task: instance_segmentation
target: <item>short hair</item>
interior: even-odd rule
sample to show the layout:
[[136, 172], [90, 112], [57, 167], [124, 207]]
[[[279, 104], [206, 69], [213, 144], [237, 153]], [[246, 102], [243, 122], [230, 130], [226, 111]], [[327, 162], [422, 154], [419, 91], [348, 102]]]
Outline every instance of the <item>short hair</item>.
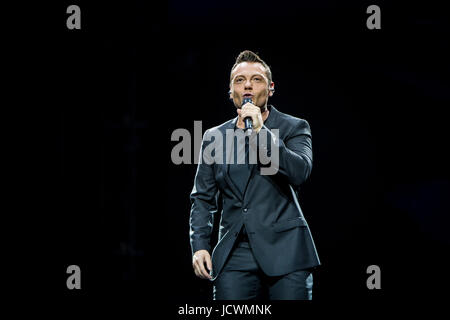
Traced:
[[231, 76], [233, 72], [233, 71], [237, 66], [239, 64], [243, 62], [247, 62], [260, 63], [263, 65], [266, 70], [266, 75], [268, 79], [269, 85], [272, 81], [272, 74], [269, 66], [255, 53], [249, 50], [245, 50], [240, 53], [236, 59], [235, 63], [232, 68], [230, 74], [230, 83], [232, 79]]

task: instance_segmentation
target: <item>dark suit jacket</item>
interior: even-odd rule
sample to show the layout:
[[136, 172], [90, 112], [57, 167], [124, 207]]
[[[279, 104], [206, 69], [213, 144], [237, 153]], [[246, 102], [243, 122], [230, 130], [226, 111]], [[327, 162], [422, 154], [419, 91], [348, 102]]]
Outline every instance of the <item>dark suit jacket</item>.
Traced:
[[[211, 250], [210, 238], [213, 224], [213, 216], [217, 211], [218, 199], [222, 200], [222, 208], [219, 232], [219, 240], [212, 253], [213, 269], [210, 273], [215, 280], [222, 268], [244, 223], [254, 255], [264, 273], [270, 276], [279, 276], [301, 269], [312, 268], [321, 264], [307, 223], [298, 202], [298, 187], [309, 177], [312, 167], [312, 151], [310, 127], [307, 121], [283, 113], [270, 106], [270, 112], [258, 136], [264, 131], [275, 140], [274, 129], [279, 129], [279, 139], [275, 141], [279, 149], [278, 173], [271, 175], [262, 175], [260, 170], [262, 165], [258, 163], [251, 166], [251, 173], [243, 195], [234, 184], [228, 175], [230, 163], [225, 163], [226, 151], [223, 155], [225, 161], [218, 161], [211, 158], [199, 162], [191, 195], [190, 238], [192, 254], [201, 249]], [[237, 117], [205, 132], [200, 153], [201, 161], [206, 148], [212, 144], [221, 144], [216, 148], [226, 148], [225, 138], [227, 129], [232, 130], [235, 126]], [[211, 138], [220, 134], [224, 137], [223, 141]]]

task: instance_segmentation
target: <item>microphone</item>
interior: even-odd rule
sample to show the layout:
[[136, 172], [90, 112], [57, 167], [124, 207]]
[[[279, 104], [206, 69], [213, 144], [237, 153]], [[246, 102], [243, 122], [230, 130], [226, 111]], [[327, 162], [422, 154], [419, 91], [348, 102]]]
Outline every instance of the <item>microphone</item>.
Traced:
[[[245, 129], [246, 130], [250, 130], [250, 133], [253, 127], [253, 122], [251, 117], [246, 117], [245, 119], [244, 117]], [[247, 103], [249, 102], [252, 103], [252, 101], [251, 97], [244, 97], [244, 99], [241, 107]]]

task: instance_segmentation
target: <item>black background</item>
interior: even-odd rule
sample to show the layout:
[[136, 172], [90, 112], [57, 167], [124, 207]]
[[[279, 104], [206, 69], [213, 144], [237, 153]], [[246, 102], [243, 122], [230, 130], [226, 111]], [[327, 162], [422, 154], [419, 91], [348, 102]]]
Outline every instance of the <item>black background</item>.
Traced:
[[[141, 1], [111, 2], [65, 1], [21, 13], [32, 16], [24, 37], [12, 37], [20, 62], [16, 73], [19, 114], [13, 146], [20, 151], [16, 181], [19, 193], [15, 210], [21, 235], [10, 240], [21, 248], [13, 251], [26, 261], [15, 288], [39, 297], [44, 293], [64, 302], [89, 302], [112, 298], [127, 299], [132, 297], [155, 303], [165, 302], [167, 316], [176, 314], [177, 306], [187, 303], [207, 304], [211, 298], [211, 283], [197, 279], [192, 272], [188, 231], [189, 201], [196, 165], [174, 165], [170, 159], [172, 130], [185, 127], [193, 134], [194, 120], [202, 120], [203, 131], [236, 116], [227, 96], [229, 71], [240, 51], [247, 49], [257, 52], [271, 66], [276, 90], [270, 102], [283, 112], [306, 119], [312, 129], [314, 160], [312, 175], [302, 188], [301, 204], [312, 231], [322, 265], [315, 275], [314, 305], [325, 305], [337, 301], [362, 304], [373, 310], [387, 302], [438, 301], [446, 296], [449, 240], [445, 230], [448, 225], [449, 164], [446, 110], [450, 103], [449, 78], [449, 23], [445, 11], [435, 3], [368, 1], [249, 2], [171, 1], [161, 7]], [[82, 290], [72, 292], [66, 288], [66, 268], [73, 263], [82, 269]], [[66, 29], [66, 7], [72, 3], [81, 6], [82, 30]], [[381, 268], [381, 290], [366, 289], [366, 268], [373, 263]], [[382, 30], [366, 29], [367, 7], [372, 4], [380, 5]], [[41, 272], [32, 286], [23, 276], [37, 264]]]

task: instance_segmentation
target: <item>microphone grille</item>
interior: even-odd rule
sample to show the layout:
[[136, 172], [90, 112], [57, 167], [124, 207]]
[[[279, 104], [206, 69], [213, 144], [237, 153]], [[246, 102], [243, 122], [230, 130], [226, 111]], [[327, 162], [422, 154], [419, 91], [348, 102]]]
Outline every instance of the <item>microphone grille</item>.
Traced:
[[249, 102], [252, 103], [252, 101], [251, 97], [244, 97], [242, 105], [243, 105]]

